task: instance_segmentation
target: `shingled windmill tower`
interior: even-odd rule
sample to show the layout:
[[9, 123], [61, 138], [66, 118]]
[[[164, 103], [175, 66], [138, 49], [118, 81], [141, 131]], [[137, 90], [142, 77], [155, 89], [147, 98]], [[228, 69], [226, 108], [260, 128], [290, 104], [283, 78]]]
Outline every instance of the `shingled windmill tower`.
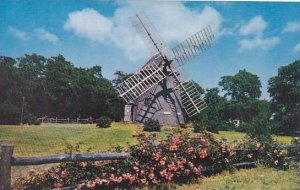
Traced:
[[181, 70], [183, 65], [189, 62], [195, 57], [211, 46], [214, 38], [210, 25], [190, 37], [172, 49], [168, 49], [155, 28], [144, 13], [139, 13], [131, 18], [132, 23], [146, 43], [153, 55], [149, 61], [138, 71], [118, 85], [116, 89], [121, 97], [127, 102], [124, 113], [124, 121], [130, 122], [131, 121], [143, 122], [150, 118], [158, 120], [160, 124], [172, 126], [185, 123], [185, 116], [192, 117], [200, 112], [207, 107], [206, 103], [202, 99], [201, 95], [192, 81], [185, 80]]

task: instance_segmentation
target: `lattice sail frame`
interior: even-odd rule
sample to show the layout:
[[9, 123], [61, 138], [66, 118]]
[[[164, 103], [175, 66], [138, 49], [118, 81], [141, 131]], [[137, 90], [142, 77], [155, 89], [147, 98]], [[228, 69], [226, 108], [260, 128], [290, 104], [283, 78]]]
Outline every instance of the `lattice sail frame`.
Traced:
[[206, 108], [207, 108], [207, 105], [203, 99], [201, 94], [197, 89], [194, 83], [195, 82], [189, 81], [187, 82], [181, 82], [179, 92], [180, 90], [180, 99], [182, 106], [189, 117], [193, 117], [195, 115], [199, 113]]
[[133, 26], [139, 34], [143, 39], [148, 47], [151, 53], [151, 55], [154, 55], [160, 52], [163, 53], [168, 49], [166, 45], [164, 44], [166, 44], [159, 34], [158, 32], [152, 23], [149, 19], [144, 12], [140, 12], [132, 17], [130, 19]]
[[208, 26], [191, 36], [181, 43], [172, 49], [173, 55], [174, 53], [174, 58], [173, 58], [178, 64], [178, 66], [181, 66], [185, 64], [190, 61], [204, 51], [212, 46], [214, 39], [214, 35], [210, 26]]
[[136, 99], [145, 93], [156, 85], [166, 77], [165, 73], [163, 72], [163, 68], [159, 66], [161, 62], [162, 61], [160, 56], [157, 56], [153, 61], [146, 65], [139, 71], [131, 76], [122, 83], [117, 86], [116, 89], [122, 98], [128, 103], [135, 100]]
[[[142, 69], [127, 79], [121, 84], [116, 87], [117, 90], [121, 97], [128, 103], [135, 101], [137, 99], [147, 95], [146, 92], [148, 92], [160, 83], [164, 79], [167, 77], [163, 70], [163, 57], [167, 57], [171, 51], [171, 59], [174, 60], [178, 67], [180, 67], [188, 62], [211, 46], [214, 40], [214, 35], [210, 26], [207, 27], [193, 35], [186, 40], [170, 50], [167, 47], [157, 31], [145, 14], [142, 12], [131, 18], [132, 23], [138, 32], [145, 41], [152, 54], [155, 55]], [[181, 103], [186, 112], [190, 118], [200, 112], [207, 107], [199, 92], [192, 81], [186, 82], [181, 82], [174, 70], [178, 70], [171, 65], [171, 70], [174, 76], [178, 81], [180, 89]]]

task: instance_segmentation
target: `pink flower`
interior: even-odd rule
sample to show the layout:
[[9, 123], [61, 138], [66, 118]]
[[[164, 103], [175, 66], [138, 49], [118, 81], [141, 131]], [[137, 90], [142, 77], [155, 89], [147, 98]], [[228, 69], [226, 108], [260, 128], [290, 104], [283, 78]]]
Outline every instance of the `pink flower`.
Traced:
[[95, 180], [95, 182], [96, 184], [101, 186], [102, 184], [102, 182], [98, 176]]
[[161, 172], [160, 170], [160, 175], [161, 177], [165, 177], [166, 175], [166, 170], [162, 170]]
[[176, 145], [180, 145], [184, 142], [182, 141], [181, 140], [178, 136], [173, 136], [172, 139], [172, 144]]
[[165, 178], [169, 181], [171, 181], [174, 175], [175, 174], [173, 174], [170, 172], [168, 172], [167, 176]]
[[63, 186], [60, 182], [56, 182], [55, 184], [54, 182], [54, 187], [57, 188], [61, 188]]
[[151, 173], [148, 175], [149, 179], [153, 180], [154, 176], [155, 176], [154, 173]]
[[165, 166], [165, 161], [164, 160], [160, 160], [159, 164], [161, 165], [159, 166]]
[[200, 142], [204, 147], [208, 147], [210, 144], [209, 140], [202, 138], [200, 138]]
[[207, 157], [207, 154], [206, 150], [202, 149], [199, 151], [199, 156], [202, 160], [203, 159]]
[[121, 183], [122, 181], [122, 177], [120, 177], [117, 179], [117, 183]]
[[260, 148], [261, 147], [261, 143], [257, 142], [256, 145], [257, 148]]
[[133, 168], [137, 173], [139, 170], [140, 169], [136, 166], [134, 166]]
[[62, 178], [67, 177], [65, 176], [69, 173], [65, 170], [61, 172], [60, 177]]
[[169, 171], [177, 171], [178, 167], [173, 163], [175, 162], [171, 162], [168, 166]]
[[200, 169], [199, 169], [196, 167], [193, 168], [193, 173], [196, 175], [201, 175], [201, 173]]
[[253, 157], [253, 153], [249, 153], [248, 155], [247, 153], [247, 158], [251, 159]]
[[126, 180], [130, 179], [131, 175], [130, 173], [125, 173], [127, 174], [123, 174], [122, 177]]
[[278, 160], [275, 160], [274, 163], [276, 165], [278, 165]]
[[175, 145], [172, 145], [169, 147], [169, 151], [175, 151], [179, 148]]
[[190, 170], [189, 169], [185, 169], [184, 171], [184, 175], [188, 176], [190, 174]]
[[87, 186], [89, 188], [94, 189], [96, 185], [96, 183], [91, 181], [88, 181]]
[[194, 150], [193, 147], [189, 147], [187, 150], [188, 154], [191, 154], [193, 151]]
[[156, 161], [158, 161], [160, 157], [161, 152], [160, 154], [160, 152], [157, 152], [152, 154], [152, 159]]

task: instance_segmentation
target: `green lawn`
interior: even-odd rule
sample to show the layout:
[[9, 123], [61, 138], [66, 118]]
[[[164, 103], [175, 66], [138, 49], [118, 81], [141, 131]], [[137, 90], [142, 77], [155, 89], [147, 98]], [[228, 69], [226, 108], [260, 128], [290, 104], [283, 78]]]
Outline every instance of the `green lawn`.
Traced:
[[118, 144], [124, 146], [128, 143], [135, 143], [136, 141], [131, 135], [134, 130], [141, 130], [141, 126], [134, 124], [113, 123], [111, 128], [100, 129], [94, 124], [87, 124], [83, 125], [79, 124], [46, 124], [39, 126], [0, 126], [0, 144], [9, 144], [14, 145], [14, 156], [21, 156], [44, 155], [52, 154], [63, 153], [68, 143], [74, 146], [78, 143], [81, 143], [80, 150], [84, 152], [91, 148], [91, 151], [97, 152], [106, 151]]
[[289, 169], [288, 171], [284, 171], [271, 168], [256, 167], [258, 168], [246, 169], [242, 169], [235, 172], [233, 174], [226, 171], [216, 175], [204, 178], [198, 182], [200, 183], [179, 186], [175, 189], [182, 190], [188, 189], [191, 190], [251, 190], [300, 190], [300, 179], [296, 169]]
[[[221, 140], [222, 138], [226, 138], [231, 142], [238, 141], [242, 141], [246, 134], [241, 132], [229, 131], [219, 131], [219, 134], [216, 134], [216, 138], [217, 138]], [[289, 144], [291, 143], [292, 137], [290, 136], [282, 136], [272, 135], [273, 139], [277, 142], [281, 144]]]

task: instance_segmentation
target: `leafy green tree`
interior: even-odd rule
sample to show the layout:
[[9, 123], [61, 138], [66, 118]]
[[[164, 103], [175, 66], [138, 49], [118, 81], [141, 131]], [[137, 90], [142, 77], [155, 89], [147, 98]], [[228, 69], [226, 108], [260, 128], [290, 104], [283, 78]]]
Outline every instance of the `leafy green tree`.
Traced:
[[9, 57], [1, 56], [0, 57], [0, 124], [16, 124], [20, 122], [20, 116], [22, 101], [22, 96], [20, 92], [18, 82], [20, 81], [19, 76], [19, 74], [16, 65], [17, 61], [14, 59]]
[[240, 70], [238, 73], [233, 76], [225, 76], [221, 77], [221, 80], [218, 85], [222, 87], [222, 91], [226, 91], [225, 96], [225, 97], [229, 96], [232, 100], [243, 101], [241, 102], [251, 99], [257, 99], [260, 97], [261, 93], [261, 83], [258, 76], [249, 72], [248, 72], [244, 69], [245, 70]]
[[280, 127], [280, 131], [289, 134], [293, 134], [296, 130], [300, 130], [300, 61], [298, 60], [288, 65], [279, 67], [277, 76], [270, 78], [268, 82], [269, 83], [268, 92], [270, 93], [272, 106], [272, 111], [274, 111], [274, 120], [279, 123]]
[[259, 111], [258, 108], [259, 102], [258, 98], [260, 97], [261, 93], [260, 86], [261, 88], [261, 83], [258, 76], [249, 72], [248, 73], [245, 69], [240, 71], [233, 76], [225, 76], [221, 77], [219, 84], [225, 92], [225, 97], [229, 97], [230, 101], [226, 107], [226, 118], [229, 120], [239, 120], [242, 122], [251, 122], [254, 117], [256, 117]]
[[45, 70], [46, 58], [40, 55], [34, 54], [30, 55], [26, 54], [18, 59], [18, 66], [19, 76], [21, 80], [18, 82], [22, 95], [25, 99], [26, 106], [25, 108], [25, 112], [41, 117], [41, 114], [47, 112], [47, 98], [45, 80]]
[[221, 127], [226, 125], [226, 121], [224, 119], [224, 109], [227, 104], [227, 102], [226, 98], [220, 96], [219, 93], [219, 89], [217, 88], [210, 88], [212, 89], [207, 89], [206, 92], [204, 99], [207, 104], [207, 108], [198, 116], [194, 122], [197, 128], [199, 128], [199, 124], [200, 125], [207, 130], [213, 132], [218, 132], [219, 128], [224, 129]]

